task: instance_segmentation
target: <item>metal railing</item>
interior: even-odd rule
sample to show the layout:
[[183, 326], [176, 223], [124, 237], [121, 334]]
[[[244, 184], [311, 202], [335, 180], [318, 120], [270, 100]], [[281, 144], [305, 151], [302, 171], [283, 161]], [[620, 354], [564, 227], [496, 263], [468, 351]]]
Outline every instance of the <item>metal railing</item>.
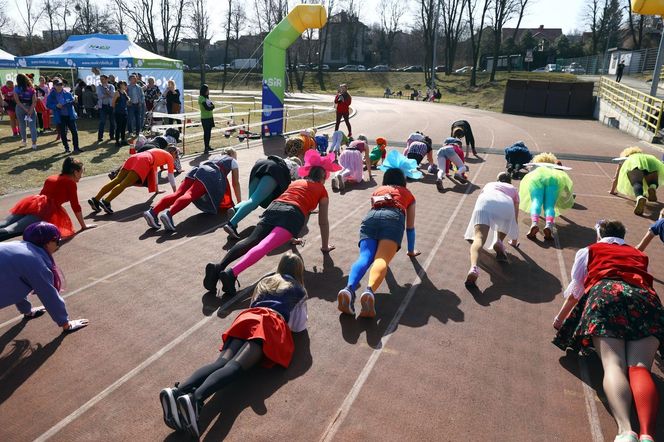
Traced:
[[664, 100], [654, 97], [635, 89], [616, 82], [605, 77], [600, 77], [598, 97], [624, 113], [631, 119], [651, 132], [657, 134], [661, 127]]

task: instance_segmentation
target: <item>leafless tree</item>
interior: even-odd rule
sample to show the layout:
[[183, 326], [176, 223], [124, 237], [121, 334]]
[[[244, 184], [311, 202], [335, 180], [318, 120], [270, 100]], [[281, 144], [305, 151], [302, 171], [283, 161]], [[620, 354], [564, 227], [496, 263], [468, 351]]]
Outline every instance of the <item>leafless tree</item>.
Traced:
[[626, 4], [625, 8], [627, 11], [627, 23], [630, 34], [632, 38], [633, 44], [633, 49], [641, 49], [642, 44], [645, 25], [645, 17], [642, 15], [633, 13], [631, 7], [631, 0], [626, 0]]
[[43, 15], [44, 9], [34, 0], [24, 0], [20, 3], [19, 0], [15, 0], [17, 11], [25, 30], [28, 41], [30, 51], [34, 52], [34, 32]]
[[377, 9], [380, 16], [380, 30], [381, 46], [382, 52], [381, 57], [382, 61], [389, 65], [391, 64], [392, 54], [395, 38], [400, 29], [401, 21], [407, 11], [407, 4], [401, 0], [380, 0]]
[[418, 18], [419, 24], [422, 34], [424, 50], [425, 55], [423, 64], [426, 84], [430, 84], [432, 79], [432, 57], [436, 28], [437, 16], [439, 11], [438, 6], [439, 0], [419, 0], [420, 9]]
[[73, 31], [82, 34], [105, 33], [111, 33], [114, 31], [113, 24], [108, 11], [101, 8], [91, 0], [80, 0], [75, 5], [74, 9], [76, 12], [76, 20], [74, 24]]
[[495, 81], [495, 75], [497, 70], [502, 40], [502, 29], [507, 21], [509, 21], [515, 13], [517, 9], [518, 0], [493, 0], [490, 8], [491, 14], [491, 20], [493, 39], [493, 66], [491, 70], [490, 79], [491, 82]]
[[205, 66], [207, 50], [210, 42], [210, 19], [206, 0], [193, 0], [192, 11], [191, 13], [189, 27], [196, 42], [198, 50], [200, 69], [200, 78], [201, 84], [206, 83], [206, 71]]
[[586, 8], [584, 14], [585, 20], [589, 26], [591, 34], [591, 45], [590, 49], [592, 54], [597, 53], [597, 50], [600, 36], [600, 32], [602, 25], [602, 15], [603, 5], [607, 0], [587, 0]]
[[490, 5], [491, 0], [467, 0], [467, 6], [468, 24], [470, 37], [473, 67], [470, 78], [470, 87], [476, 87], [476, 75], [478, 64], [479, 55], [484, 27], [488, 9]]
[[59, 0], [44, 0], [44, 10], [47, 19], [49, 23], [49, 29], [50, 35], [49, 37], [50, 49], [54, 48], [60, 43], [59, 38], [56, 42], [55, 30], [55, 26], [58, 18], [57, 13], [58, 10], [63, 7]]
[[[512, 41], [516, 42], [516, 38], [518, 34], [522, 20], [525, 14], [527, 6], [528, 6], [529, 0], [516, 0], [515, 3], [516, 14], [518, 15], [517, 23], [514, 29], [512, 36]], [[508, 72], [512, 72], [512, 66], [511, 61], [508, 60]], [[507, 54], [508, 58], [512, 54]]]
[[140, 41], [151, 51], [175, 58], [177, 48], [184, 23], [184, 17], [189, 13], [190, 5], [190, 0], [159, 0], [159, 5], [153, 0], [130, 0], [119, 2], [122, 12], [126, 17], [128, 22]]
[[453, 66], [456, 56], [456, 52], [463, 28], [464, 23], [463, 18], [464, 9], [466, 6], [466, 0], [441, 0], [442, 29], [445, 42], [445, 71], [447, 75], [451, 74]]
[[126, 34], [127, 28], [127, 17], [123, 14], [121, 9], [120, 2], [114, 2], [111, 7], [112, 19], [114, 26], [119, 34]]
[[[319, 51], [318, 64], [318, 75], [319, 83], [322, 89], [324, 89], [323, 77], [322, 73], [324, 61], [325, 54], [327, 47], [329, 31], [329, 28], [326, 24], [319, 32], [319, 46], [318, 53]], [[335, 1], [333, 0], [327, 0], [326, 5], [327, 14], [328, 20], [332, 15], [334, 9]]]
[[235, 57], [239, 59], [240, 53], [240, 42], [239, 38], [241, 33], [245, 27], [246, 19], [246, 13], [243, 6], [242, 2], [238, 1], [233, 4], [231, 11], [231, 23], [230, 21], [231, 32], [233, 35], [233, 39], [235, 47]]
[[222, 92], [225, 90], [227, 78], [228, 58], [230, 37], [231, 35], [232, 15], [233, 5], [233, 0], [228, 0], [228, 8], [226, 14], [226, 18], [224, 26], [225, 30], [225, 36], [224, 61], [224, 66], [222, 80]]

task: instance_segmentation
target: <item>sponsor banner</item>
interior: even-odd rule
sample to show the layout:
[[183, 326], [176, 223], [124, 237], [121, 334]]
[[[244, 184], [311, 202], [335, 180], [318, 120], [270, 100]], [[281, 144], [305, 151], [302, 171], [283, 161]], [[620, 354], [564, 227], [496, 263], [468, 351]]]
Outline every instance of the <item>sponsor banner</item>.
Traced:
[[0, 81], [3, 86], [7, 81], [11, 81], [16, 82], [16, 77], [19, 73], [30, 74], [34, 74], [34, 83], [37, 84], [39, 83], [39, 79], [40, 73], [39, 69], [21, 69], [17, 70], [15, 67], [11, 69], [0, 69]]
[[141, 73], [143, 81], [147, 84], [148, 78], [153, 78], [156, 84], [164, 94], [166, 90], [168, 81], [173, 80], [176, 86], [181, 92], [181, 101], [184, 105], [183, 89], [183, 70], [145, 69], [132, 68], [131, 70], [123, 69], [100, 69], [99, 75], [92, 72], [92, 69], [86, 68], [78, 68], [78, 77], [84, 80], [88, 85], [96, 85], [100, 84], [100, 75], [114, 75], [117, 81], [122, 80], [128, 82], [128, 77], [131, 73], [136, 72]]

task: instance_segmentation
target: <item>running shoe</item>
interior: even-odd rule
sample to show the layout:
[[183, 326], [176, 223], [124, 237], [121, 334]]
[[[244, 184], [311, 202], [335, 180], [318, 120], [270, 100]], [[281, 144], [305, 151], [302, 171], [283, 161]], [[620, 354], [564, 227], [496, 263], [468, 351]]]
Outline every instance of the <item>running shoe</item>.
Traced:
[[337, 297], [338, 301], [338, 310], [346, 314], [351, 315], [355, 315], [355, 310], [354, 306], [355, 298], [355, 292], [349, 287], [345, 287], [344, 289], [340, 290]]
[[22, 141], [19, 143], [19, 147], [26, 147], [27, 145], [26, 141], [22, 140], [24, 141]]
[[543, 231], [545, 241], [552, 241], [554, 240], [553, 235], [553, 224], [551, 223], [546, 223], [546, 225]]
[[185, 430], [180, 420], [176, 400], [177, 396], [179, 396], [179, 391], [175, 388], [165, 388], [160, 391], [159, 397], [163, 412], [163, 419], [165, 424], [169, 427], [175, 430]]
[[229, 222], [223, 226], [224, 231], [228, 234], [231, 239], [237, 240], [242, 239], [237, 230], [237, 227], [234, 226]]
[[37, 150], [38, 147], [37, 144], [32, 144], [32, 150]]
[[634, 210], [634, 214], [639, 215], [643, 215], [644, 209], [646, 205], [647, 200], [645, 196], [640, 196], [638, 197], [637, 197], [635, 206]]
[[538, 223], [533, 223], [530, 228], [529, 233], [526, 235], [528, 239], [533, 240], [533, 241], [536, 240], [536, 236], [538, 232], [539, 234], [539, 228], [537, 224]]
[[339, 191], [339, 187], [336, 176], [332, 178], [331, 183], [331, 187], [333, 191]]
[[639, 440], [638, 436], [635, 432], [631, 431], [627, 431], [617, 435], [614, 440], [614, 442], [639, 442]]
[[341, 175], [337, 175], [336, 180], [337, 178], [338, 183], [339, 191], [343, 191], [345, 188], [345, 183], [343, 178]]
[[639, 442], [654, 442], [654, 438], [652, 436], [648, 435], [641, 435], [639, 438]]
[[166, 209], [159, 214], [159, 219], [167, 230], [172, 231], [176, 231], [175, 227], [174, 222], [169, 210], [167, 209]]
[[653, 202], [657, 202], [657, 197], [656, 188], [654, 187], [649, 187], [648, 190], [648, 195], [647, 197], [648, 201]]
[[158, 229], [161, 228], [161, 224], [158, 221], [157, 215], [155, 213], [153, 208], [151, 207], [150, 209], [144, 212], [143, 211], [143, 216], [150, 228]]
[[462, 183], [467, 183], [468, 181], [464, 174], [455, 173], [454, 176], [454, 178], [458, 181]]
[[476, 282], [479, 276], [479, 269], [477, 266], [473, 266], [468, 273], [466, 278], [465, 285], [468, 287], [476, 287]]
[[203, 283], [204, 288], [210, 292], [216, 292], [217, 288], [217, 283], [219, 279], [219, 275], [220, 273], [218, 265], [213, 263], [208, 263], [205, 268], [205, 275]]
[[443, 180], [441, 179], [437, 179], [436, 182], [436, 186], [438, 191], [440, 191], [444, 190]]
[[98, 203], [101, 208], [102, 209], [108, 214], [113, 214], [114, 212], [111, 207], [111, 202], [103, 199], [98, 202]]
[[237, 281], [237, 277], [233, 273], [231, 268], [224, 270], [218, 274], [219, 279], [222, 283], [222, 290], [225, 295], [232, 296], [236, 295], [236, 290], [235, 285]]
[[360, 299], [361, 305], [361, 311], [359, 317], [369, 318], [373, 318], [376, 316], [375, 303], [375, 296], [373, 292], [369, 287], [362, 294]]
[[177, 400], [178, 409], [183, 421], [183, 428], [187, 430], [190, 434], [198, 439], [200, 436], [198, 425], [198, 421], [200, 405], [197, 403], [192, 394], [187, 394], [179, 397]]
[[88, 199], [88, 203], [90, 206], [93, 212], [97, 213], [101, 211], [101, 207], [98, 200], [97, 199], [93, 197], [93, 198]]

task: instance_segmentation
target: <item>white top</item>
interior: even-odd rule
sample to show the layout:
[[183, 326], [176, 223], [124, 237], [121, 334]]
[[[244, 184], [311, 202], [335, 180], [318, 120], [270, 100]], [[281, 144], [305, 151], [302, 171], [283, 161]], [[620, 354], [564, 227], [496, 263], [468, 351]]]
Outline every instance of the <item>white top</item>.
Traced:
[[516, 203], [514, 204], [519, 204], [519, 195], [517, 190], [512, 184], [500, 182], [490, 182], [485, 185], [482, 190], [482, 193], [487, 192], [500, 192], [506, 195], [512, 199]]
[[[584, 285], [584, 281], [588, 274], [588, 246], [577, 251], [571, 273], [571, 280], [568, 286], [564, 292], [564, 297], [566, 298], [571, 295], [577, 300], [581, 298], [585, 290]], [[602, 243], [625, 245], [624, 239], [616, 237], [605, 237], [597, 242]]]
[[301, 332], [307, 328], [308, 313], [306, 300], [308, 299], [305, 297], [297, 304], [290, 314], [288, 325], [292, 332]]

